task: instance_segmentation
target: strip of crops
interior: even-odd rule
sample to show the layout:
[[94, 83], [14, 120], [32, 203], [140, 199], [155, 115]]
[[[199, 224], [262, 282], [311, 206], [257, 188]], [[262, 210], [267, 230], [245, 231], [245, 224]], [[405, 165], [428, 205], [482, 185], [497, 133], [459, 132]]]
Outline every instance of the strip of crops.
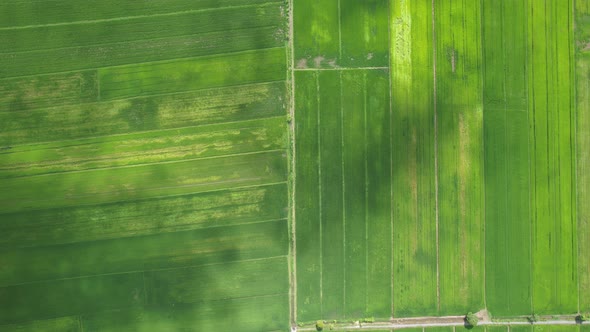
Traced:
[[286, 218], [286, 211], [287, 191], [286, 184], [273, 185], [236, 189], [152, 199], [87, 206], [81, 206], [34, 211], [26, 211], [0, 215], [0, 232], [10, 235], [0, 239], [0, 247], [5, 249], [42, 246], [92, 241], [184, 231], [206, 228], [252, 223]]
[[529, 154], [527, 104], [527, 57], [525, 48], [527, 35], [527, 13], [524, 3], [512, 1], [508, 2], [484, 2], [483, 11], [483, 30], [484, 124], [486, 223], [486, 283], [487, 307], [494, 315], [507, 316], [519, 314], [524, 315], [531, 313], [531, 268], [529, 198], [530, 193], [529, 180]]
[[393, 313], [394, 317], [433, 315], [437, 314], [437, 262], [434, 142], [434, 92], [433, 88], [432, 15], [431, 4], [424, 1], [409, 2], [396, 2], [392, 9], [392, 20], [391, 25], [392, 43], [391, 58], [392, 102], [393, 183], [392, 181], [394, 226], [393, 233]]
[[[50, 146], [69, 145], [68, 140], [86, 137], [103, 136], [97, 141], [110, 141], [104, 136], [160, 129], [167, 129], [246, 120], [284, 115], [285, 107], [281, 97], [285, 92], [285, 82], [276, 82], [210, 89], [169, 95], [143, 97], [134, 99], [53, 107], [33, 110], [28, 110], [29, 104], [32, 109], [38, 105], [47, 105], [56, 99], [68, 102], [70, 96], [62, 97], [51, 87], [46, 91], [35, 88], [21, 90], [22, 95], [48, 95], [48, 101], [38, 99], [14, 109], [9, 108], [10, 112], [0, 112], [0, 145], [11, 146], [17, 151], [16, 144], [52, 141], [62, 141]], [[30, 85], [59, 84], [59, 80], [55, 80], [46, 75], [39, 78], [48, 78], [48, 82], [32, 80]], [[19, 97], [7, 98], [6, 102], [16, 106]], [[67, 91], [80, 90], [77, 84]], [[20, 81], [15, 84], [27, 84]], [[77, 95], [70, 98], [81, 98]], [[148, 132], [143, 135], [154, 135]]]
[[573, 86], [571, 49], [572, 45], [571, 29], [572, 15], [571, 3], [558, 5], [554, 2], [530, 1], [528, 9], [530, 14], [529, 29], [529, 61], [531, 70], [529, 78], [529, 115], [532, 127], [529, 133], [532, 144], [531, 169], [533, 190], [532, 201], [533, 206], [532, 243], [533, 271], [533, 308], [535, 313], [576, 312], [578, 304], [577, 297], [572, 295], [577, 293], [576, 241], [575, 196], [573, 171], [574, 163], [574, 139], [571, 131], [573, 111]]
[[578, 257], [579, 299], [579, 311], [584, 312], [590, 311], [590, 297], [585, 294], [590, 294], [590, 260], [586, 258], [590, 257], [590, 204], [585, 203], [590, 201], [590, 149], [586, 148], [590, 146], [590, 97], [588, 88], [590, 81], [590, 53], [588, 53], [587, 46], [590, 41], [590, 2], [586, 0], [575, 0], [576, 42], [576, 103], [577, 111], [575, 119], [577, 124], [572, 126], [576, 130], [577, 153], [577, 167], [576, 180], [577, 197]]
[[[64, 24], [96, 20], [118, 19], [124, 17], [159, 15], [186, 11], [209, 10], [222, 7], [253, 5], [267, 3], [269, 0], [195, 0], [191, 1], [183, 0], [162, 0], [150, 1], [149, 6], [134, 1], [126, 2], [109, 0], [105, 1], [94, 1], [90, 3], [84, 3], [74, 0], [66, 0], [49, 2], [30, 0], [6, 2], [0, 3], [0, 27], [20, 27], [33, 25]], [[91, 4], [93, 10], [87, 10]]]
[[437, 123], [438, 133], [437, 142], [439, 185], [439, 244], [440, 288], [440, 314], [461, 314], [468, 308], [484, 308], [483, 286], [484, 282], [484, 251], [483, 152], [481, 148], [483, 135], [482, 92], [481, 63], [480, 2], [435, 1], [436, 57], [436, 83]]

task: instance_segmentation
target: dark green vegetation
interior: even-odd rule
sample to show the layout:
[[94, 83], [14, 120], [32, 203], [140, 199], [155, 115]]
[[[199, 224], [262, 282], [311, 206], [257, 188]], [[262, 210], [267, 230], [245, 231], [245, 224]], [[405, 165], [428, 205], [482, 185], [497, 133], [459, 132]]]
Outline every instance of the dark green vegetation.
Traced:
[[283, 2], [229, 0], [225, 1], [155, 1], [149, 4], [105, 1], [88, 4], [70, 0], [43, 2], [25, 0], [0, 4], [0, 143], [0, 330], [35, 331], [233, 331], [277, 331], [289, 327], [289, 258], [287, 161], [285, 12]]

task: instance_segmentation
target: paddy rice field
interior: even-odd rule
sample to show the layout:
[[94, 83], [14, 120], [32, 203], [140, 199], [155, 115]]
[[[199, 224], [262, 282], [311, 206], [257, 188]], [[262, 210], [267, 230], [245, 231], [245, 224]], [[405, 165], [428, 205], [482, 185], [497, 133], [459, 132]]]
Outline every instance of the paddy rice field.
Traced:
[[[590, 311], [590, 67], [590, 0], [288, 0], [157, 0], [147, 1], [9, 0], [0, 5], [0, 331], [286, 331], [300, 323], [429, 316], [461, 315], [485, 309], [495, 318], [537, 315], [571, 315]], [[587, 326], [490, 326], [473, 329], [492, 332], [587, 331]], [[455, 327], [403, 329], [414, 332], [457, 332]]]

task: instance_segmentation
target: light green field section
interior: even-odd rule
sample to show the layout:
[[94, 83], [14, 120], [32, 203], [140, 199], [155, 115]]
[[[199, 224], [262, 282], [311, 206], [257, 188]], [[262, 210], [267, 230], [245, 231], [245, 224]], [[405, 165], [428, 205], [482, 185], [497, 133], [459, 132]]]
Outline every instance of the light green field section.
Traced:
[[534, 326], [533, 332], [575, 332], [580, 331], [580, 327], [578, 326]]
[[233, 331], [237, 325], [240, 331], [257, 332], [284, 331], [288, 329], [289, 310], [287, 294], [249, 298], [227, 299], [206, 303], [194, 303], [183, 305], [168, 306], [163, 308], [125, 309], [81, 316], [84, 331], [106, 331], [110, 332], [123, 331], [133, 331], [150, 332], [182, 330], [187, 331]]
[[577, 164], [576, 183], [577, 194], [578, 250], [579, 305], [579, 311], [584, 312], [590, 311], [590, 298], [586, 294], [590, 294], [590, 260], [586, 259], [590, 256], [590, 205], [585, 203], [590, 201], [590, 149], [585, 148], [590, 146], [590, 71], [590, 55], [586, 46], [590, 41], [590, 2], [586, 0], [577, 0], [575, 10], [576, 33], [575, 37], [576, 43], [576, 101], [577, 113], [575, 131], [576, 129], [577, 152], [576, 156]]
[[[18, 144], [52, 141], [62, 141], [86, 137], [94, 137], [160, 129], [168, 129], [265, 118], [284, 115], [284, 104], [282, 97], [285, 92], [285, 82], [276, 82], [210, 89], [169, 95], [140, 97], [133, 99], [45, 108], [21, 112], [26, 109], [20, 109], [15, 112], [0, 112], [0, 129], [0, 145], [12, 146]], [[35, 89], [23, 93], [30, 94], [42, 93]], [[101, 142], [115, 139], [100, 138], [94, 141]], [[51, 89], [47, 94], [54, 93]], [[185, 131], [192, 131], [189, 127]]]
[[508, 327], [504, 326], [486, 326], [485, 328], [485, 332], [506, 332], [508, 331]]
[[434, 115], [432, 31], [432, 16], [431, 3], [424, 1], [392, 2], [391, 15], [391, 29], [392, 39], [391, 60], [392, 148], [393, 158], [392, 162], [393, 174], [392, 190], [393, 194], [393, 313], [394, 317], [433, 315], [437, 314], [437, 268], [435, 183], [434, 142]]
[[78, 316], [70, 316], [68, 317], [63, 317], [51, 319], [43, 320], [38, 320], [25, 323], [4, 325], [0, 326], [0, 330], [7, 332], [50, 332], [55, 331], [74, 332], [81, 331], [80, 326], [80, 320]]
[[528, 44], [530, 49], [529, 56], [529, 115], [530, 121], [529, 140], [531, 144], [531, 164], [532, 204], [533, 310], [538, 314], [560, 312], [575, 313], [578, 307], [577, 290], [577, 231], [575, 213], [576, 206], [574, 168], [575, 164], [573, 127], [575, 114], [573, 95], [574, 85], [572, 55], [573, 47], [572, 10], [571, 3], [532, 1], [527, 5], [530, 14]]
[[97, 0], [84, 3], [74, 0], [42, 2], [31, 0], [14, 2], [5, 2], [0, 5], [0, 28], [58, 24], [82, 24], [90, 21], [116, 19], [123, 17], [131, 17], [170, 14], [193, 11], [208, 11], [218, 8], [254, 5], [267, 3], [269, 0], [197, 0], [193, 1], [179, 0], [162, 0], [150, 1], [149, 6], [136, 2], [105, 1]]
[[268, 49], [188, 59], [184, 59], [170, 62], [159, 62], [101, 69], [98, 72], [101, 88], [99, 94], [100, 100], [109, 100], [194, 90], [252, 83], [284, 80], [286, 68], [285, 59], [285, 50], [281, 48]]
[[387, 0], [350, 1], [346, 0], [329, 0], [323, 1], [303, 0], [294, 2], [294, 54], [295, 66], [300, 69], [311, 68], [366, 67], [388, 67], [388, 57], [389, 33], [388, 29], [389, 15], [389, 4]]
[[275, 220], [285, 219], [287, 215], [285, 208], [287, 197], [287, 184], [274, 185], [225, 190], [135, 201], [33, 211], [25, 211], [2, 215], [0, 222], [0, 232], [10, 235], [0, 239], [0, 248], [13, 248], [94, 241], [126, 237], [149, 235], [168, 232], [175, 232]]
[[424, 328], [424, 332], [450, 332], [454, 331], [453, 327], [431, 327], [427, 328]]
[[532, 332], [533, 330], [533, 326], [511, 326], [510, 328], [510, 332]]
[[531, 298], [531, 257], [529, 201], [530, 190], [529, 179], [529, 154], [527, 104], [527, 58], [526, 49], [521, 45], [526, 45], [527, 31], [526, 27], [527, 13], [525, 3], [518, 1], [505, 1], [501, 2], [485, 1], [482, 8], [483, 26], [483, 72], [484, 124], [485, 213], [486, 233], [486, 280], [487, 308], [495, 316], [526, 315], [532, 313]]
[[438, 138], [436, 146], [438, 157], [439, 244], [440, 314], [463, 314], [467, 311], [476, 311], [484, 307], [484, 219], [483, 152], [481, 148], [483, 139], [482, 86], [481, 71], [482, 67], [481, 50], [481, 11], [480, 2], [435, 1], [434, 5], [436, 37], [436, 97]]

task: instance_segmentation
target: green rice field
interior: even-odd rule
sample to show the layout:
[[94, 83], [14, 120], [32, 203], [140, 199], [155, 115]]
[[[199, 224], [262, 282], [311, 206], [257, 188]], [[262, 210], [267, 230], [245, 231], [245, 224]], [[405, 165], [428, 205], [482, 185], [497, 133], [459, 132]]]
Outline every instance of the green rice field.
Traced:
[[[502, 323], [474, 327], [483, 332], [590, 331], [587, 324], [573, 325], [575, 316], [590, 310], [590, 0], [89, 0], [4, 0], [0, 6], [0, 331], [253, 331], [313, 331], [318, 320], [326, 321], [324, 330], [350, 330], [375, 320], [373, 331], [399, 331], [381, 324], [400, 318], [428, 319], [480, 312]], [[398, 329], [410, 332], [457, 332], [463, 326], [429, 326]], [[570, 320], [570, 325], [510, 325], [527, 319]]]

